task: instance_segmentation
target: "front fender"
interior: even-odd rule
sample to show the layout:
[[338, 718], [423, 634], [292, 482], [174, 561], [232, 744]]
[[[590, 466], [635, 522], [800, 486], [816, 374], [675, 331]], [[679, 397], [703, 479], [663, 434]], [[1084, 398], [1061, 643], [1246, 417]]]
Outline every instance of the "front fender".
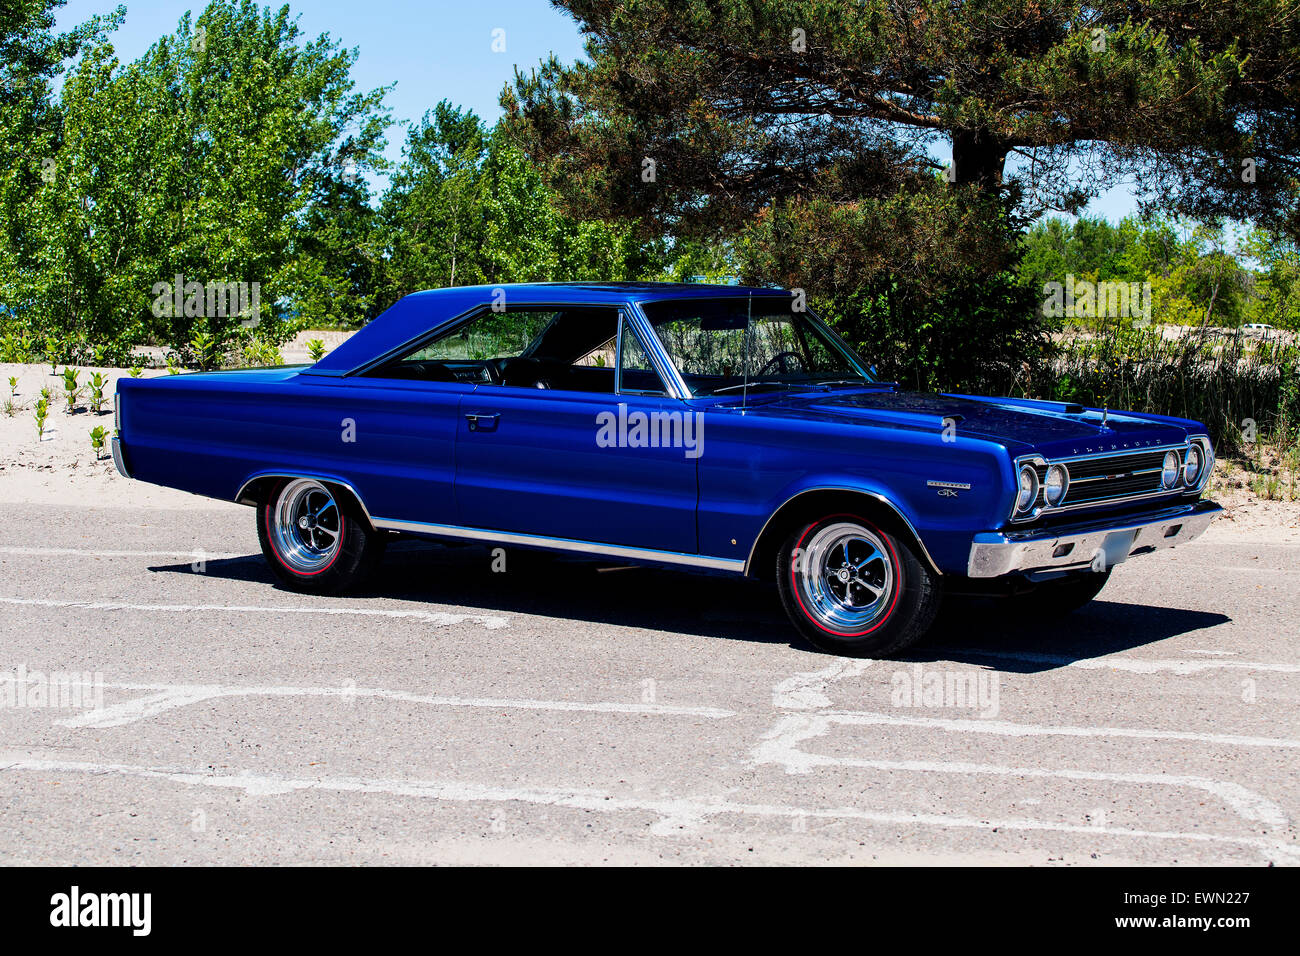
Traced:
[[708, 451], [700, 460], [699, 536], [701, 553], [740, 558], [751, 557], [764, 529], [785, 504], [811, 491], [836, 490], [861, 493], [892, 509], [913, 532], [937, 570], [943, 573], [963, 574], [974, 533], [1005, 525], [1014, 489], [1010, 455], [1002, 445], [985, 440], [929, 432], [805, 422], [797, 429], [763, 421], [712, 420]]

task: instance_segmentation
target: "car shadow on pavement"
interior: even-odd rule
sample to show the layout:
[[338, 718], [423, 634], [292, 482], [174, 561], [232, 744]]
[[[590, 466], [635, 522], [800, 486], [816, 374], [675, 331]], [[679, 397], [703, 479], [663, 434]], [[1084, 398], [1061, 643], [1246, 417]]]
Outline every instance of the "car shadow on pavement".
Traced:
[[[642, 566], [617, 566], [580, 557], [515, 549], [504, 552], [504, 570], [499, 549], [473, 544], [448, 546], [404, 540], [390, 547], [377, 574], [368, 585], [348, 596], [442, 604], [479, 611], [510, 612], [759, 643], [783, 644], [807, 653], [819, 653], [799, 639], [787, 621], [774, 588], [767, 583], [725, 575], [700, 574]], [[1051, 620], [1020, 618], [1009, 601], [950, 598], [925, 641], [902, 659], [910, 661], [956, 661], [1007, 672], [1034, 673], [1165, 641], [1230, 621], [1224, 614], [1105, 601], [1104, 594], [1082, 610]], [[200, 573], [189, 563], [150, 567], [151, 572], [205, 575], [283, 588], [259, 555], [208, 560]]]
[[[1104, 593], [1080, 610], [1047, 619], [1016, 614], [1013, 599], [949, 599], [924, 643], [906, 658], [914, 661], [952, 661], [982, 665], [994, 670], [1016, 673], [1032, 673], [1056, 669], [1073, 663], [1158, 644], [1201, 630], [1230, 622], [1231, 618], [1221, 613], [1107, 601]], [[1176, 650], [1164, 653], [1180, 656]]]
[[[368, 584], [346, 596], [348, 600], [381, 599], [443, 604], [476, 612], [516, 613], [761, 643], [779, 643], [807, 651], [788, 624], [774, 589], [760, 582], [724, 575], [700, 574], [643, 566], [619, 566], [579, 557], [515, 549], [505, 551], [504, 566], [493, 548], [476, 544], [444, 546], [404, 540], [389, 547], [378, 570]], [[207, 560], [203, 575], [284, 588], [260, 556]], [[188, 562], [150, 567], [155, 573], [197, 574]]]

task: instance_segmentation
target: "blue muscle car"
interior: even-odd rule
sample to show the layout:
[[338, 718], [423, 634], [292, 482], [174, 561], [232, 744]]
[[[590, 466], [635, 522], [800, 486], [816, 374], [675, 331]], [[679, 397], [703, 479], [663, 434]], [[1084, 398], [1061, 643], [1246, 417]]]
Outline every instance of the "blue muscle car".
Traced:
[[762, 288], [659, 284], [533, 284], [435, 290], [407, 296], [313, 366], [203, 373], [119, 382], [114, 460], [124, 476], [255, 506], [262, 551], [279, 579], [294, 589], [335, 594], [373, 569], [392, 535], [471, 540], [774, 579], [794, 626], [814, 645], [837, 653], [880, 656], [901, 652], [925, 634], [945, 592], [1004, 593], [1042, 613], [1078, 608], [1097, 594], [1117, 562], [1196, 538], [1220, 509], [1200, 496], [1214, 463], [1211, 442], [1198, 422], [1052, 402], [907, 392], [877, 379], [865, 362], [788, 292]]

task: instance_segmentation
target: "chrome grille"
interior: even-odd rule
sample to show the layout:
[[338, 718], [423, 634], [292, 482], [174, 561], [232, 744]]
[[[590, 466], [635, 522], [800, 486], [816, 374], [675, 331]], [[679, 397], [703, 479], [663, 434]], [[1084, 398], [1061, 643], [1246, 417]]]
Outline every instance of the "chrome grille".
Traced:
[[1134, 452], [1125, 452], [1071, 459], [1065, 456], [1045, 463], [1041, 459], [1029, 462], [1036, 472], [1041, 486], [1051, 463], [1063, 464], [1069, 472], [1069, 483], [1064, 497], [1060, 503], [1050, 508], [1045, 508], [1045, 499], [1041, 492], [1034, 513], [1015, 520], [1029, 520], [1045, 511], [1051, 512], [1085, 507], [1152, 495], [1176, 493], [1183, 488], [1163, 489], [1161, 483], [1161, 473], [1164, 456], [1171, 450], [1178, 451], [1181, 462], [1184, 446], [1173, 446]]
[[1070, 474], [1070, 483], [1061, 506], [1076, 505], [1109, 500], [1114, 498], [1153, 493], [1161, 490], [1160, 476], [1164, 457], [1169, 448], [1150, 451], [1065, 462]]
[[[1135, 501], [1165, 496], [1197, 494], [1207, 484], [1214, 462], [1213, 450], [1207, 435], [1193, 435], [1188, 443], [1134, 451], [1113, 452], [1105, 454], [1047, 459], [1040, 455], [1029, 455], [1016, 459], [1015, 468], [1031, 467], [1037, 475], [1040, 490], [1033, 507], [1025, 511], [1016, 510], [1014, 501], [1011, 522], [1018, 524], [1035, 520], [1040, 516], [1112, 503]], [[1069, 479], [1065, 494], [1060, 502], [1049, 506], [1043, 489], [1047, 472], [1054, 463], [1067, 468]], [[1195, 483], [1189, 487], [1181, 483], [1181, 466], [1186, 459], [1189, 445], [1199, 446], [1204, 454], [1205, 464]], [[1180, 466], [1180, 480], [1171, 488], [1162, 487], [1163, 458], [1171, 451], [1178, 455]]]

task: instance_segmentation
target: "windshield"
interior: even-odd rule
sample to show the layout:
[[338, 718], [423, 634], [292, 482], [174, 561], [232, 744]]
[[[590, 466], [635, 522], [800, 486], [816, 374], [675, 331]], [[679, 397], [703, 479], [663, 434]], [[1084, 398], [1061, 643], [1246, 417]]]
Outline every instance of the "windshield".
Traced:
[[714, 395], [751, 390], [869, 384], [874, 380], [846, 344], [807, 313], [788, 311], [794, 302], [765, 297], [760, 298], [694, 299], [644, 303], [642, 308], [668, 354], [695, 396]]

